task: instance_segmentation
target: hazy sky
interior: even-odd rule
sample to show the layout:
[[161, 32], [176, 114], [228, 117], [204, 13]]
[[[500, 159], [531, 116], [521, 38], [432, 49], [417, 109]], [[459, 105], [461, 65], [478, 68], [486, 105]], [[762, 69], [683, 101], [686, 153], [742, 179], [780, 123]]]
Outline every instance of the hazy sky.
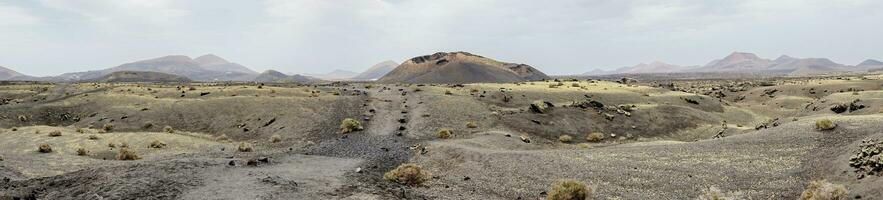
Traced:
[[671, 0], [667, 1], [587, 0], [442, 0], [188, 0], [0, 0], [0, 65], [31, 75], [56, 75], [65, 72], [102, 69], [133, 61], [175, 54], [195, 57], [209, 52], [260, 71], [272, 68], [291, 73], [322, 73], [337, 69], [359, 71], [384, 60], [402, 61], [411, 57], [442, 51], [467, 51], [504, 61], [530, 64], [549, 74], [569, 74], [585, 72], [595, 68], [609, 69], [657, 60], [684, 65], [701, 65], [735, 51], [753, 52], [763, 57], [774, 58], [782, 54], [798, 57], [826, 57], [844, 64], [856, 64], [867, 58], [883, 59], [883, 0], [749, 0], [727, 1]]

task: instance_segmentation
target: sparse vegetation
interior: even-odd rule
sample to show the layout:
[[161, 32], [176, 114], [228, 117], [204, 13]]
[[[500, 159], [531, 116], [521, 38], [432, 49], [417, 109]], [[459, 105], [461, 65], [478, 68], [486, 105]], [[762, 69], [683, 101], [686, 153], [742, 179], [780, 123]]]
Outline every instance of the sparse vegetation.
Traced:
[[117, 156], [117, 160], [136, 160], [140, 159], [140, 158], [135, 151], [130, 149], [127, 147], [123, 147], [121, 148], [120, 148], [118, 153]]
[[110, 132], [114, 129], [114, 125], [109, 123], [105, 124], [104, 123], [102, 130], [105, 132]]
[[17, 117], [19, 121], [23, 122], [27, 122], [29, 120], [27, 116], [23, 115], [18, 115], [18, 117]]
[[568, 135], [560, 135], [558, 138], [559, 141], [563, 143], [570, 143], [572, 140], [572, 136]]
[[51, 137], [57, 137], [62, 136], [62, 132], [58, 130], [54, 130], [50, 132], [49, 135]]
[[844, 200], [848, 199], [847, 195], [848, 191], [845, 186], [838, 184], [833, 184], [825, 180], [820, 180], [816, 181], [812, 181], [806, 188], [802, 193], [799, 199], [802, 200]]
[[554, 183], [548, 191], [546, 199], [549, 200], [587, 200], [594, 199], [592, 189], [588, 187], [583, 183], [573, 180], [559, 180], [558, 182]]
[[429, 180], [430, 174], [422, 169], [419, 165], [413, 164], [403, 164], [384, 174], [384, 178], [385, 180], [402, 184], [412, 186], [420, 185]]
[[447, 95], [452, 95], [453, 94], [450, 90], [446, 90], [444, 94]]
[[281, 140], [281, 135], [280, 137], [277, 133], [276, 135], [272, 135], [270, 139], [271, 144], [272, 143], [276, 143], [281, 142], [282, 138]]
[[341, 122], [340, 131], [342, 133], [349, 133], [355, 131], [363, 130], [363, 127], [360, 121], [350, 118], [346, 118]]
[[603, 133], [596, 132], [592, 132], [592, 133], [587, 134], [586, 140], [589, 142], [601, 142], [605, 137]]
[[453, 137], [453, 131], [449, 129], [440, 129], [436, 134], [437, 137], [441, 139], [448, 139]]
[[53, 151], [50, 145], [48, 144], [40, 144], [38, 147], [38, 152], [43, 153], [49, 153]]
[[151, 148], [162, 148], [166, 147], [166, 144], [158, 140], [155, 140], [151, 142], [148, 147]]
[[88, 138], [90, 140], [96, 140], [100, 139], [98, 136], [94, 135], [89, 135]]
[[78, 133], [85, 133], [86, 132], [85, 129], [81, 128], [77, 128], [76, 131]]
[[832, 130], [836, 128], [837, 126], [837, 124], [832, 121], [833, 120], [827, 119], [816, 120], [815, 125], [816, 129], [821, 131]]
[[163, 129], [164, 132], [169, 133], [173, 133], [176, 131], [170, 126], [164, 126]]
[[111, 142], [109, 142], [108, 145], [109, 148], [116, 148], [116, 144]]
[[253, 148], [251, 144], [249, 143], [244, 142], [240, 142], [239, 146], [238, 147], [238, 151], [241, 152], [249, 152], [253, 151]]
[[478, 128], [478, 125], [474, 122], [467, 122], [466, 125], [467, 128]]
[[546, 113], [551, 109], [549, 108], [554, 107], [552, 103], [545, 101], [540, 100], [536, 100], [530, 104], [530, 110], [536, 113]]
[[88, 151], [84, 148], [83, 147], [79, 147], [76, 152], [78, 156], [86, 156], [88, 155]]

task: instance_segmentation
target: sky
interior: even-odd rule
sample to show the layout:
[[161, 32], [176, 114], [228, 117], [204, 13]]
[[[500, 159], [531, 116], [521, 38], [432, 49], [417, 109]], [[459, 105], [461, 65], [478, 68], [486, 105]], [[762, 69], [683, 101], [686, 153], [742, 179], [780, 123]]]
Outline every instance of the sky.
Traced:
[[130, 62], [169, 55], [185, 55], [193, 57], [211, 53], [260, 71], [274, 69], [289, 73], [323, 73], [338, 69], [360, 71], [385, 60], [401, 62], [412, 57], [446, 51], [465, 51], [502, 61], [529, 64], [549, 74], [575, 74], [597, 69], [611, 69], [656, 61], [685, 65], [702, 65], [735, 51], [755, 53], [762, 57], [775, 58], [784, 54], [796, 57], [825, 57], [844, 64], [854, 65], [866, 59], [883, 59], [883, 0], [667, 0], [557, 0], [553, 1], [515, 0], [163, 0], [0, 0], [0, 65], [29, 75], [46, 76], [69, 72], [103, 69]]

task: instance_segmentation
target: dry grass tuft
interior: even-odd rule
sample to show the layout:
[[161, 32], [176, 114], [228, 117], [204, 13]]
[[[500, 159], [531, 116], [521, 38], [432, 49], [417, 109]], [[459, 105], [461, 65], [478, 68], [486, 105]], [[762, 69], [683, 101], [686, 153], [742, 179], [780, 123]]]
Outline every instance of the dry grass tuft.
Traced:
[[583, 200], [594, 199], [592, 189], [588, 187], [584, 184], [580, 182], [573, 180], [560, 180], [550, 187], [546, 200]]
[[837, 126], [837, 124], [832, 121], [833, 120], [827, 119], [816, 120], [815, 125], [816, 129], [821, 131], [832, 130], [836, 128]]
[[599, 142], [603, 140], [604, 138], [604, 133], [594, 132], [592, 133], [587, 134], [586, 139], [587, 141], [592, 142]]
[[466, 125], [467, 128], [478, 128], [478, 125], [474, 122], [467, 122]]
[[272, 143], [276, 143], [281, 142], [282, 138], [281, 140], [281, 135], [280, 137], [277, 133], [276, 135], [272, 135], [270, 139], [271, 144]]
[[166, 144], [158, 140], [155, 140], [151, 142], [148, 147], [151, 148], [163, 148], [167, 146]]
[[345, 118], [341, 123], [340, 128], [340, 132], [346, 134], [344, 133], [349, 133], [355, 131], [363, 130], [363, 127], [360, 121], [350, 118]]
[[799, 199], [802, 200], [844, 200], [848, 199], [847, 195], [848, 191], [845, 186], [838, 184], [833, 184], [825, 180], [820, 180], [816, 181], [812, 181], [806, 188], [802, 193]]
[[164, 126], [163, 129], [164, 132], [169, 133], [173, 133], [176, 131], [170, 126]]
[[568, 135], [562, 135], [560, 136], [559, 136], [558, 140], [563, 143], [570, 143], [572, 140], [573, 139], [572, 136]]
[[49, 134], [50, 137], [57, 137], [62, 136], [62, 132], [58, 130], [53, 130], [55, 131], [51, 131]]
[[253, 148], [251, 144], [245, 142], [241, 142], [238, 147], [238, 151], [243, 152], [249, 152], [253, 151]]
[[403, 164], [388, 172], [384, 174], [384, 179], [388, 181], [394, 182], [411, 186], [419, 185], [425, 182], [430, 179], [430, 174], [422, 169], [419, 165], [408, 163], [410, 164]]
[[137, 160], [141, 158], [136, 154], [136, 152], [135, 151], [130, 149], [126, 147], [124, 147], [119, 150], [117, 157], [118, 160]]
[[453, 131], [449, 129], [440, 129], [436, 134], [437, 137], [441, 139], [448, 139], [453, 137]]
[[88, 155], [88, 151], [84, 148], [83, 147], [79, 147], [76, 152], [78, 156], [86, 156]]
[[53, 151], [50, 145], [48, 144], [40, 144], [38, 147], [38, 152], [43, 153], [49, 153]]
[[105, 132], [110, 132], [114, 129], [114, 125], [109, 123], [103, 125], [102, 130]]

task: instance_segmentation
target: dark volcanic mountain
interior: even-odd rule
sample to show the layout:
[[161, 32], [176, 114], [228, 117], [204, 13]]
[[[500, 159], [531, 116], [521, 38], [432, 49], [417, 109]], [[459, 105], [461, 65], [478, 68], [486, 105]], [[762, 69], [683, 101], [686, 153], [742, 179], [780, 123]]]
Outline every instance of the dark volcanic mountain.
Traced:
[[387, 83], [483, 83], [516, 82], [534, 80], [550, 79], [547, 75], [526, 64], [519, 64], [502, 62], [465, 52], [441, 52], [433, 54], [417, 57], [407, 60], [395, 69], [378, 80], [378, 82]]
[[157, 72], [139, 71], [119, 71], [88, 81], [91, 82], [190, 82], [191, 80], [185, 77], [176, 75]]
[[351, 79], [358, 80], [373, 80], [378, 79], [382, 77], [388, 73], [396, 68], [399, 64], [394, 61], [385, 61], [374, 65], [368, 69], [354, 77]]
[[26, 76], [22, 74], [13, 70], [0, 66], [0, 80], [9, 80], [14, 79], [17, 77], [24, 77]]
[[300, 75], [296, 74], [290, 76], [280, 72], [273, 70], [268, 70], [256, 76], [253, 80], [257, 82], [268, 83], [314, 83], [320, 81], [319, 79], [307, 76]]
[[61, 74], [56, 78], [60, 81], [75, 81], [96, 79], [114, 72], [123, 71], [142, 71], [157, 72], [182, 76], [199, 81], [250, 81], [256, 77], [257, 73], [245, 67], [235, 63], [231, 63], [219, 57], [209, 54], [210, 55], [201, 56], [196, 59], [180, 55], [175, 55], [128, 63], [115, 67], [102, 70]]

